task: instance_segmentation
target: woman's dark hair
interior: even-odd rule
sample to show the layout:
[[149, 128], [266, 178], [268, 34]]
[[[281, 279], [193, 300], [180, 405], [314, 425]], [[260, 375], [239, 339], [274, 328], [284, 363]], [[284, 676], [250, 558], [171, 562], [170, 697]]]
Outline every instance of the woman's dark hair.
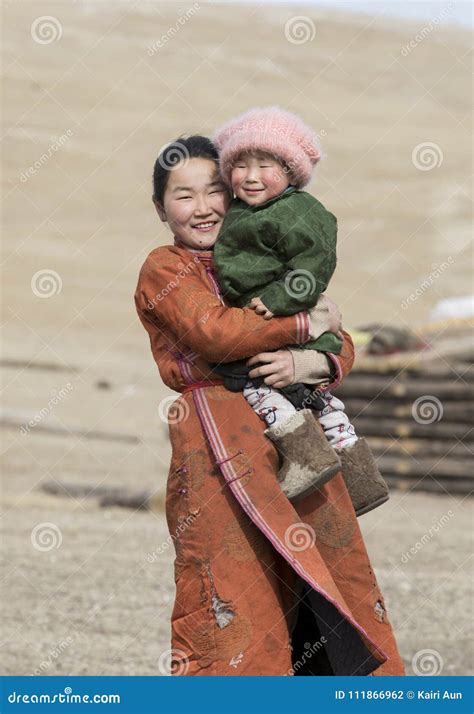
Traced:
[[194, 158], [203, 158], [218, 162], [218, 151], [210, 139], [204, 136], [198, 135], [187, 136], [189, 137], [182, 136], [165, 147], [155, 161], [153, 173], [153, 200], [162, 203], [170, 172], [178, 163]]

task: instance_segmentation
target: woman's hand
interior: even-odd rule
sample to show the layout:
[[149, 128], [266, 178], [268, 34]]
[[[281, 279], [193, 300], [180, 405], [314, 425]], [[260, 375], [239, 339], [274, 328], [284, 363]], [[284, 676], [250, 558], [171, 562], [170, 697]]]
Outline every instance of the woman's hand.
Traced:
[[247, 366], [252, 366], [261, 363], [260, 366], [256, 367], [249, 372], [249, 378], [263, 376], [265, 384], [277, 388], [281, 388], [292, 384], [294, 380], [294, 364], [292, 354], [288, 349], [284, 348], [273, 352], [266, 352], [260, 353], [252, 357], [246, 362]]

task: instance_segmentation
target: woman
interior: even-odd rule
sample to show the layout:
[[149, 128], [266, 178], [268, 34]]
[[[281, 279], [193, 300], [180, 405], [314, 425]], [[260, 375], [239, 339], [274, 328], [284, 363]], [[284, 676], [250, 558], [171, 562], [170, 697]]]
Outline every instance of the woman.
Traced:
[[295, 382], [330, 381], [333, 389], [351, 369], [354, 355], [351, 337], [342, 329], [343, 349], [339, 356], [316, 353], [313, 373], [303, 373], [294, 354], [283, 346], [307, 341], [326, 329], [338, 330], [315, 312], [265, 320], [251, 309], [226, 308], [213, 273], [212, 250], [230, 199], [218, 173], [216, 149], [205, 137], [190, 137], [171, 144], [157, 159], [154, 172], [154, 203], [161, 220], [167, 222], [175, 243], [150, 252], [141, 270], [134, 298], [139, 317], [149, 335], [153, 355], [165, 385], [181, 393], [169, 412], [172, 459], [168, 478], [166, 509], [168, 525], [176, 550], [175, 568], [176, 598], [172, 615], [172, 673], [192, 675], [399, 675], [405, 673], [382, 596], [370, 564], [350, 496], [340, 473], [319, 490], [293, 504], [283, 494], [277, 480], [279, 457], [273, 444], [263, 434], [265, 426], [240, 393], [229, 392], [210, 370], [209, 364], [251, 357], [251, 377], [263, 375], [267, 383], [279, 387]]

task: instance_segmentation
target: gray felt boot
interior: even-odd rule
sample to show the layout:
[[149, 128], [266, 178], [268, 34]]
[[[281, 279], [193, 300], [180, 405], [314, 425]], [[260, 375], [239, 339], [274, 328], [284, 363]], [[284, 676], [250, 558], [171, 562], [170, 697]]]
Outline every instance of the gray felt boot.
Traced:
[[389, 497], [388, 485], [381, 475], [371, 450], [363, 436], [350, 446], [337, 450], [341, 461], [343, 477], [352, 500], [357, 516], [363, 515], [373, 509], [387, 501]]
[[282, 490], [289, 499], [297, 499], [302, 498], [326, 483], [342, 469], [336, 451], [332, 448], [310, 409], [305, 409], [296, 412], [293, 416], [282, 425], [268, 428], [263, 433], [274, 442], [283, 460], [278, 477]]

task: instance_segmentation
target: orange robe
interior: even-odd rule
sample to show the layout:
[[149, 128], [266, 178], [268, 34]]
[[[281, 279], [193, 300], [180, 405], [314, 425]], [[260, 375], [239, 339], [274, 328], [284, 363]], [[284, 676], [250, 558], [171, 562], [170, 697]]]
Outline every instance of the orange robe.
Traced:
[[[212, 252], [191, 251], [175, 245], [160, 247], [150, 253], [141, 270], [135, 294], [137, 313], [149, 336], [152, 353], [164, 384], [182, 394], [174, 401], [168, 415], [172, 457], [167, 484], [166, 517], [176, 553], [174, 572], [176, 593], [171, 625], [173, 674], [200, 675], [291, 675], [299, 673], [291, 634], [300, 612], [299, 605], [303, 586], [309, 589], [314, 622], [305, 632], [305, 656], [308, 660], [323, 646], [334, 675], [405, 675], [383, 598], [369, 560], [352, 504], [341, 473], [316, 492], [292, 506], [276, 482], [280, 455], [263, 433], [266, 426], [240, 394], [228, 391], [220, 384], [214, 384], [208, 362], [228, 362], [310, 339], [307, 313], [265, 320], [250, 309], [227, 308], [219, 292], [212, 265]], [[351, 369], [355, 351], [349, 334], [345, 331], [341, 355], [330, 355], [336, 377], [330, 388], [334, 388]]]

